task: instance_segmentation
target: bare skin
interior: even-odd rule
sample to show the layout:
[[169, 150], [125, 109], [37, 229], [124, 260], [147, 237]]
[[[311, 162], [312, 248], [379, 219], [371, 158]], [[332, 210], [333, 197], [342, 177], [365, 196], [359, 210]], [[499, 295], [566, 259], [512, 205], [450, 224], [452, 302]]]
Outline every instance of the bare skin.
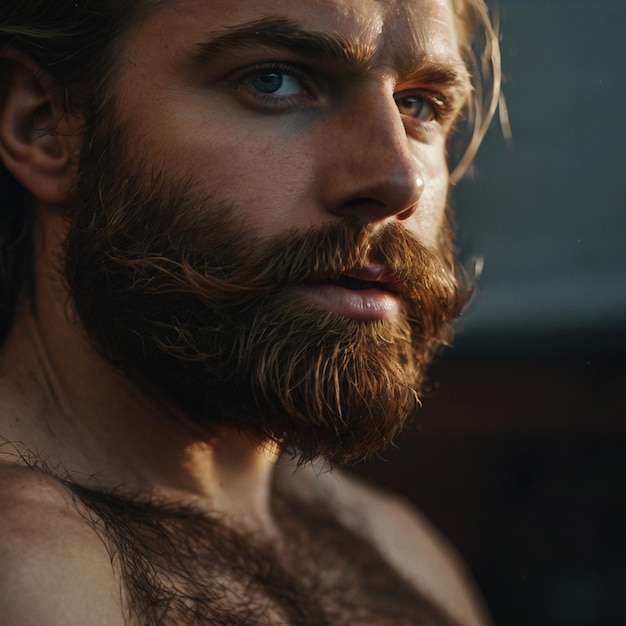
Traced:
[[[98, 490], [115, 489], [129, 497], [139, 494], [218, 515], [241, 533], [279, 547], [289, 541], [271, 502], [277, 490], [314, 508], [319, 501], [353, 535], [375, 547], [392, 571], [462, 625], [477, 626], [489, 623], [472, 586], [454, 554], [426, 522], [402, 503], [340, 474], [306, 468], [296, 471], [279, 458], [277, 446], [261, 446], [224, 427], [209, 436], [157, 390], [136, 384], [98, 355], [72, 315], [58, 262], [66, 227], [62, 215], [75, 175], [75, 157], [80, 147], [81, 121], [64, 111], [61, 90], [38, 77], [35, 64], [15, 53], [12, 85], [0, 118], [0, 157], [34, 198], [37, 214], [33, 299], [22, 306], [0, 356], [0, 434], [4, 441], [0, 471], [0, 541], [2, 624], [7, 626], [88, 624], [110, 626], [128, 623], [129, 599], [102, 529], [87, 521], [88, 509], [59, 478]], [[180, 0], [162, 7], [129, 32], [117, 78], [117, 114], [126, 127], [138, 162], [161, 162], [176, 177], [191, 177], [203, 192], [219, 188], [247, 209], [242, 222], [263, 236], [349, 217], [357, 211], [375, 224], [397, 219], [426, 244], [433, 244], [443, 220], [448, 181], [444, 144], [463, 102], [466, 87], [450, 7], [445, 0], [412, 0], [407, 11], [396, 11], [398, 3], [373, 0], [221, 1]], [[319, 61], [310, 87], [295, 69], [305, 63], [301, 53], [270, 42], [229, 51], [210, 64], [192, 58], [197, 44], [210, 42], [228, 30], [269, 17], [298, 21], [303, 30], [334, 34], [363, 43], [367, 52], [358, 69]], [[380, 319], [400, 313], [390, 294], [358, 295], [317, 290], [306, 294], [315, 305], [358, 319]], [[260, 93], [253, 67], [271, 63], [284, 82], [276, 93]], [[423, 61], [440, 63], [459, 76], [458, 82], [427, 82]], [[28, 470], [24, 450], [44, 461], [48, 472]], [[431, 115], [430, 108], [443, 97], [451, 104], [445, 113]], [[269, 609], [269, 623], [283, 623], [279, 606]], [[44, 135], [37, 129], [54, 126], [60, 132]], [[398, 59], [417, 58], [407, 69]], [[311, 546], [309, 560], [314, 563], [316, 546]]]

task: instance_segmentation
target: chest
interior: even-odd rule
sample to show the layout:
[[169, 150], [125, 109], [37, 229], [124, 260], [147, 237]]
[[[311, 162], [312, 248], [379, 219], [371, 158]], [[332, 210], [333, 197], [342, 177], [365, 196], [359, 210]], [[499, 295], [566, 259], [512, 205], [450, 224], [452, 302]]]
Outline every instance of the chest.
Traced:
[[207, 625], [288, 626], [454, 626], [453, 622], [424, 596], [404, 582], [372, 546], [328, 515], [287, 502], [277, 503], [283, 539], [279, 545], [237, 532], [219, 520], [201, 516], [191, 511], [163, 509], [143, 504], [92, 501], [86, 504], [96, 511], [124, 597], [129, 626], [203, 626]]

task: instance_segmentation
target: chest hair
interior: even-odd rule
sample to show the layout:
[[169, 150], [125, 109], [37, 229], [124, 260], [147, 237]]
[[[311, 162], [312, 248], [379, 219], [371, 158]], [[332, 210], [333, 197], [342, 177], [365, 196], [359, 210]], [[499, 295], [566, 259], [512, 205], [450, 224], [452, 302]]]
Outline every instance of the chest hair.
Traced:
[[275, 518], [280, 521], [281, 546], [235, 530], [221, 519], [187, 507], [129, 498], [71, 485], [86, 516], [105, 541], [120, 582], [129, 626], [355, 626], [458, 626], [446, 614], [404, 581], [371, 545], [340, 524], [331, 513], [276, 494], [273, 504]]

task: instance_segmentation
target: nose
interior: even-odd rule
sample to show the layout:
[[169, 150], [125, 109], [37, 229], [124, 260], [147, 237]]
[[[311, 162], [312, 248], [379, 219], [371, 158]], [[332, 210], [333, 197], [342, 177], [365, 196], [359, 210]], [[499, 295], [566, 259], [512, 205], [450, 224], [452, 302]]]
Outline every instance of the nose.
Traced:
[[333, 117], [331, 127], [326, 130], [322, 190], [323, 202], [326, 210], [342, 217], [357, 217], [372, 222], [385, 220], [392, 217], [403, 220], [411, 216], [416, 210], [425, 185], [423, 170], [411, 148], [411, 140], [407, 135], [405, 124], [390, 90], [383, 94], [382, 88], [364, 90]]

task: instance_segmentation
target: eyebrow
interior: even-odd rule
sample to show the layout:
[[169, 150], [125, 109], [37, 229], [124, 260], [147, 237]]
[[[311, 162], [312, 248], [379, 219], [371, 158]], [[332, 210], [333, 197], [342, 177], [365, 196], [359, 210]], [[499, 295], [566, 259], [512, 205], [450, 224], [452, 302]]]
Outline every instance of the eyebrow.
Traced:
[[306, 30], [296, 22], [283, 18], [266, 18], [232, 27], [217, 33], [207, 42], [196, 44], [193, 60], [200, 63], [209, 63], [217, 58], [226, 56], [236, 50], [262, 46], [283, 48], [299, 55], [335, 62], [354, 69], [366, 69], [376, 54], [375, 48], [356, 41], [350, 40], [334, 33], [325, 33]]
[[[234, 51], [261, 46], [284, 49], [301, 56], [332, 63], [354, 72], [365, 72], [373, 65], [378, 51], [376, 46], [360, 41], [346, 38], [336, 33], [331, 33], [312, 31], [306, 29], [296, 22], [285, 18], [267, 18], [242, 24], [216, 32], [208, 41], [196, 44], [193, 49], [192, 60], [200, 64], [209, 64], [217, 59], [226, 57]], [[466, 67], [460, 60], [449, 58], [435, 58], [428, 54], [420, 55], [411, 53], [405, 56], [397, 54], [393, 61], [402, 77], [410, 79], [418, 79], [429, 85], [437, 85], [448, 86], [458, 92], [460, 99], [470, 92], [470, 78]]]

